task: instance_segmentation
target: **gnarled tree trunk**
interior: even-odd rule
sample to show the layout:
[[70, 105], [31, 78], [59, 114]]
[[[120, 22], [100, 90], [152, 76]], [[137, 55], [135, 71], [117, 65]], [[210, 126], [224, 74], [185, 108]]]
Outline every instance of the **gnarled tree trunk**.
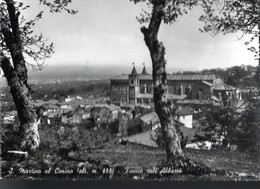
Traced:
[[1, 62], [1, 66], [3, 70], [9, 86], [10, 86], [12, 96], [17, 110], [20, 123], [18, 140], [19, 141], [15, 141], [21, 143], [19, 144], [18, 144], [22, 150], [33, 151], [35, 151], [38, 147], [40, 143], [40, 140], [38, 132], [38, 125], [36, 111], [35, 104], [31, 96], [30, 91], [24, 83], [24, 82], [19, 79], [18, 75], [15, 71], [11, 65], [9, 60], [5, 57]]
[[258, 16], [258, 64], [256, 72], [256, 76], [257, 84], [258, 89], [260, 89], [260, 11], [259, 9]]
[[167, 96], [167, 75], [165, 67], [166, 63], [164, 57], [165, 53], [165, 49], [163, 43], [158, 41], [158, 33], [160, 25], [162, 21], [163, 12], [164, 4], [162, 3], [158, 3], [153, 6], [153, 10], [151, 19], [148, 28], [144, 27], [141, 28], [141, 32], [143, 33], [145, 42], [149, 50], [152, 61], [153, 72], [154, 94], [154, 100], [155, 110], [160, 120], [161, 125], [162, 133], [166, 147], [167, 159], [170, 159], [173, 155], [173, 157], [182, 156], [181, 142], [177, 131], [176, 122], [173, 121], [173, 117], [172, 113], [174, 113], [172, 109], [171, 105], [168, 101]]
[[12, 96], [17, 110], [20, 123], [19, 132], [19, 138], [20, 148], [23, 150], [34, 151], [39, 146], [40, 140], [38, 132], [38, 125], [36, 111], [35, 103], [32, 98], [31, 93], [30, 87], [28, 83], [28, 75], [24, 57], [23, 56], [23, 48], [19, 26], [19, 20], [18, 18], [20, 13], [16, 11], [13, 0], [5, 0], [6, 4], [7, 4], [8, 18], [4, 18], [6, 19], [1, 22], [1, 31], [4, 37], [3, 39], [10, 54], [12, 59], [12, 64], [10, 61], [1, 51], [1, 67], [7, 80], [8, 84], [10, 87]]

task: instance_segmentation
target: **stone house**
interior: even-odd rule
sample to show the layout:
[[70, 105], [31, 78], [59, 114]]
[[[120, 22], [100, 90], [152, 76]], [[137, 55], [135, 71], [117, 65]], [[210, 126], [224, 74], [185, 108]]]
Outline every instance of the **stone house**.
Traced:
[[193, 128], [193, 115], [194, 111], [190, 108], [186, 107], [187, 108], [182, 108], [176, 111], [176, 118], [179, 122], [183, 124], [183, 126], [189, 128]]

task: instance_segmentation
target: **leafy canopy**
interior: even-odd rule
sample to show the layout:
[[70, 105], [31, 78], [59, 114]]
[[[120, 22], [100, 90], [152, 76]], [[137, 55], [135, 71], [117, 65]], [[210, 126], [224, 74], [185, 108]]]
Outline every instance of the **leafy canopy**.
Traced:
[[[24, 16], [21, 14], [23, 10], [34, 8], [29, 5], [25, 5], [22, 1], [16, 0], [1, 0], [0, 3], [1, 7], [0, 11], [1, 25], [1, 33], [0, 44], [2, 48], [1, 57], [11, 57], [11, 52], [12, 44], [17, 43], [20, 47], [25, 55], [31, 57], [34, 61], [34, 63], [25, 62], [34, 69], [43, 69], [45, 59], [50, 57], [53, 52], [54, 54], [54, 47], [53, 43], [47, 44], [47, 40], [43, 36], [42, 34], [35, 34], [34, 29], [36, 22], [43, 18], [44, 11], [39, 11], [35, 18], [31, 20], [26, 20]], [[67, 8], [71, 1], [72, 0], [54, 0], [50, 1], [46, 0], [38, 0], [40, 4], [47, 6], [52, 13], [59, 13], [57, 12], [65, 11], [71, 14], [76, 14], [77, 11]]]
[[[240, 38], [246, 35], [250, 35], [251, 37], [247, 42], [246, 40], [245, 45], [250, 45], [253, 41], [258, 39], [259, 35], [259, 31], [260, 23], [259, 25], [260, 17], [260, 0], [203, 0], [203, 6], [206, 13], [199, 18], [206, 24], [202, 30], [202, 31], [211, 33], [215, 35], [219, 33], [225, 33], [223, 34], [241, 32]], [[258, 54], [258, 49], [252, 46], [248, 48], [248, 49], [255, 53], [255, 58]]]
[[[163, 14], [162, 18], [165, 24], [171, 24], [177, 20], [179, 16], [183, 15], [188, 13], [188, 10], [192, 9], [194, 6], [199, 4], [200, 2], [201, 4], [201, 0], [129, 0], [136, 4], [141, 2], [146, 3], [147, 7], [151, 9], [153, 9], [155, 7], [161, 6], [163, 10]], [[146, 10], [142, 9], [142, 12], [138, 18], [137, 16], [137, 20], [142, 24], [145, 23], [147, 23], [151, 20], [152, 12], [144, 11]]]

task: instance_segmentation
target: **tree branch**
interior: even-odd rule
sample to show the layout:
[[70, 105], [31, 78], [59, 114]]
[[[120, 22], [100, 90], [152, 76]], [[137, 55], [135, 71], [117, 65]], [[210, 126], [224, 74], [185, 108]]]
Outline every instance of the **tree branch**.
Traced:
[[7, 5], [7, 8], [10, 20], [12, 30], [13, 34], [14, 37], [17, 43], [19, 43], [20, 46], [21, 44], [21, 38], [19, 28], [19, 19], [18, 21], [20, 13], [19, 10], [16, 14], [16, 10], [14, 4], [15, 4], [13, 0], [5, 0]]

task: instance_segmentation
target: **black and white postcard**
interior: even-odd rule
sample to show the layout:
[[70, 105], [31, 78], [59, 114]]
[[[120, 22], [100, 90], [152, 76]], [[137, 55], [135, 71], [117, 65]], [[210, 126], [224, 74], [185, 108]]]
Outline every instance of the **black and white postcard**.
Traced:
[[0, 175], [2, 179], [37, 180], [58, 180], [181, 181], [260, 181], [260, 175], [260, 61], [259, 57], [260, 21], [260, 1], [239, 0], [67, 0], [1, 0], [1, 25], [0, 88], [1, 162]]

